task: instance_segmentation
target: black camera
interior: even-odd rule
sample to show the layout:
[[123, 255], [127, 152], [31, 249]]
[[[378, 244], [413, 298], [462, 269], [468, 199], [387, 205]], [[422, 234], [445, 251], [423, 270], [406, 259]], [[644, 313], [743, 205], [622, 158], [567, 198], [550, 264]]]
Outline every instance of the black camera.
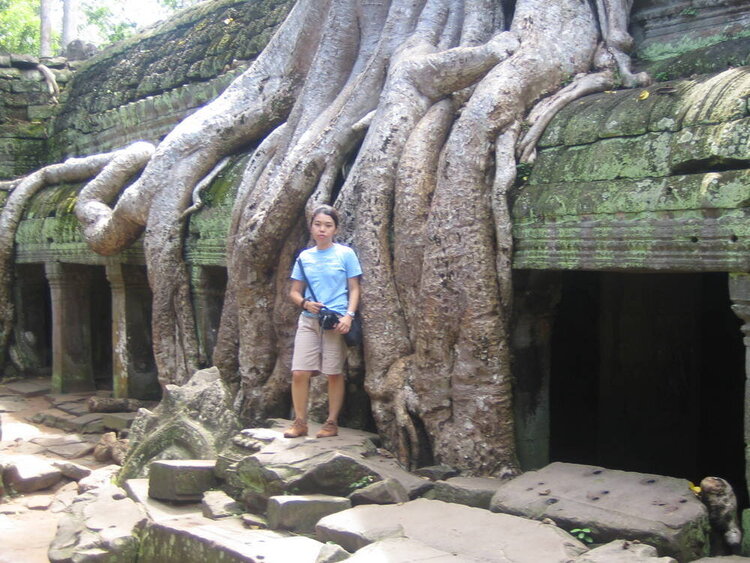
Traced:
[[329, 330], [334, 329], [339, 322], [339, 316], [333, 311], [325, 307], [321, 307], [319, 314], [319, 321], [321, 328], [325, 330]]

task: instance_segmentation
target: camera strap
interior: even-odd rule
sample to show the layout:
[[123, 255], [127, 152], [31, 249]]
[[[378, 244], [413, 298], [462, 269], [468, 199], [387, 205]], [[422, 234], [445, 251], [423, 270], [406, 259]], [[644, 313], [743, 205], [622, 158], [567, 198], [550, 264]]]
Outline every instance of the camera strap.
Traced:
[[297, 261], [297, 262], [304, 278], [305, 283], [307, 284], [307, 288], [309, 289], [311, 296], [315, 302], [319, 302], [310, 283], [307, 277], [303, 266], [301, 261], [299, 257], [298, 256]]

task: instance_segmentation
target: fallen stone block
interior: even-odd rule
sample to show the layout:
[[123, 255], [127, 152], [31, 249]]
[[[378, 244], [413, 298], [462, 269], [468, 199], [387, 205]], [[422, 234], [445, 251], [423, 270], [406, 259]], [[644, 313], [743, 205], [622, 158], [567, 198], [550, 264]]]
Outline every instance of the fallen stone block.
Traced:
[[85, 438], [77, 434], [69, 434], [71, 435], [48, 436], [42, 436], [29, 440], [33, 443], [43, 447], [50, 452], [67, 459], [73, 459], [85, 456], [92, 452], [94, 448], [94, 444], [90, 442]]
[[267, 514], [268, 524], [271, 529], [281, 529], [299, 532], [313, 532], [318, 521], [324, 517], [351, 508], [351, 503], [347, 498], [325, 495], [317, 495], [295, 495], [271, 497], [268, 503]]
[[102, 423], [105, 428], [111, 430], [120, 431], [129, 428], [132, 424], [133, 420], [137, 417], [137, 412], [123, 412], [121, 413], [107, 413], [102, 416]]
[[101, 413], [88, 413], [79, 416], [75, 416], [69, 423], [70, 427], [69, 429], [76, 432], [87, 433], [100, 433], [104, 431], [103, 416]]
[[208, 491], [203, 495], [202, 502], [202, 514], [206, 517], [212, 519], [216, 519], [229, 517], [240, 514], [244, 511], [242, 505], [224, 492], [216, 490], [217, 491]]
[[244, 513], [241, 518], [244, 526], [251, 529], [268, 529], [268, 523], [266, 518], [262, 516], [256, 514], [248, 513]]
[[436, 549], [419, 541], [407, 538], [389, 538], [368, 545], [359, 550], [346, 561], [354, 563], [369, 563], [379, 561], [391, 563], [413, 563], [418, 562], [441, 563], [468, 563], [486, 561], [463, 555], [459, 558], [453, 553]]
[[350, 494], [348, 498], [354, 506], [362, 504], [393, 504], [407, 502], [409, 501], [408, 493], [401, 483], [394, 479], [389, 478], [382, 481], [376, 482], [357, 490]]
[[91, 469], [85, 466], [68, 461], [52, 461], [52, 465], [59, 469], [64, 477], [75, 481], [79, 481], [84, 478], [90, 475], [92, 471]]
[[37, 457], [19, 457], [14, 458], [8, 462], [3, 473], [3, 480], [6, 487], [18, 493], [29, 493], [49, 488], [57, 484], [63, 477], [62, 472], [51, 464]]
[[270, 530], [248, 530], [236, 519], [210, 520], [198, 515], [185, 517], [150, 523], [146, 526], [142, 535], [141, 546], [138, 559], [138, 563], [204, 563], [208, 561], [220, 561], [224, 563], [317, 563], [319, 556], [325, 545], [313, 539]]
[[[419, 496], [434, 485], [427, 479], [418, 477], [402, 469], [393, 459], [378, 454], [372, 443], [372, 435], [365, 432], [342, 428], [338, 437], [324, 440], [291, 440], [282, 438], [283, 427], [276, 421], [274, 429], [264, 430], [263, 439], [254, 439], [255, 431], [245, 431], [236, 437], [231, 454], [222, 463], [226, 466], [222, 472], [230, 486], [242, 490], [242, 499], [250, 509], [264, 510], [268, 498], [288, 492], [296, 494], [328, 494], [334, 496], [349, 496], [365, 479], [375, 482], [390, 478], [397, 480], [407, 491], [410, 499]], [[239, 459], [237, 449], [241, 444], [248, 449], [248, 455]]]
[[161, 460], [150, 463], [149, 482], [149, 496], [157, 500], [199, 502], [205, 492], [217, 486], [218, 482], [214, 474], [215, 460]]
[[506, 563], [566, 563], [587, 550], [583, 544], [559, 528], [543, 523], [477, 508], [434, 500], [419, 499], [402, 504], [396, 505], [362, 505], [322, 518], [316, 526], [316, 537], [321, 541], [333, 541], [351, 553], [382, 539], [404, 537], [418, 541], [434, 549], [457, 555], [455, 561], [472, 560], [494, 561], [502, 553]]
[[139, 540], [136, 531], [146, 524], [146, 516], [137, 504], [127, 497], [125, 491], [113, 485], [108, 485], [79, 495], [66, 511], [59, 522], [57, 532], [50, 546], [48, 553], [49, 560], [53, 563], [75, 561], [137, 561]]
[[662, 476], [604, 469], [600, 467], [556, 462], [538, 471], [527, 472], [501, 486], [491, 501], [490, 510], [537, 520], [549, 518], [566, 530], [585, 527], [591, 529], [591, 537], [596, 543], [609, 542], [617, 539], [638, 540], [656, 547], [660, 555], [668, 555], [680, 561], [691, 561], [708, 554], [708, 518], [706, 508], [692, 493], [686, 480]]
[[427, 478], [433, 481], [445, 480], [459, 475], [459, 471], [450, 466], [443, 464], [439, 465], [427, 466], [416, 469], [414, 473], [419, 476]]
[[90, 491], [112, 484], [120, 468], [118, 465], [113, 464], [92, 471], [90, 475], [78, 481], [78, 489], [79, 493]]
[[51, 505], [53, 501], [53, 495], [34, 495], [26, 498], [24, 503], [26, 507], [32, 510], [47, 510]]
[[4, 389], [28, 398], [40, 396], [47, 394], [51, 391], [50, 382], [48, 378], [45, 379], [16, 381], [4, 384]]
[[175, 518], [201, 514], [201, 509], [200, 505], [194, 504], [178, 504], [163, 502], [149, 497], [148, 492], [149, 486], [148, 479], [145, 478], [141, 479], [129, 479], [122, 485], [129, 497], [140, 505], [151, 521], [161, 521]]
[[593, 549], [575, 559], [575, 563], [679, 563], [671, 557], [659, 557], [655, 547], [645, 544], [624, 540], [617, 540]]
[[472, 477], [454, 477], [446, 480], [436, 481], [434, 488], [427, 494], [428, 498], [488, 509], [492, 498], [502, 484], [508, 482], [499, 479]]

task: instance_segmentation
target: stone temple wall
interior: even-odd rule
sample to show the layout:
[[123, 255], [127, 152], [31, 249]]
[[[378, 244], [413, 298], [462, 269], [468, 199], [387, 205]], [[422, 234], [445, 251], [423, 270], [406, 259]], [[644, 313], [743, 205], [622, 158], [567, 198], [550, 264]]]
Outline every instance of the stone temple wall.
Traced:
[[[38, 60], [30, 56], [0, 55], [0, 180], [11, 179], [38, 168], [47, 162], [47, 139], [49, 135], [50, 118], [59, 107], [48, 85], [38, 67]], [[64, 91], [73, 73], [64, 59], [55, 59], [46, 62], [60, 89]]]
[[215, 0], [181, 12], [163, 25], [157, 25], [125, 41], [112, 46], [88, 61], [76, 74], [53, 124], [50, 142], [50, 154], [54, 159], [95, 153], [120, 147], [137, 140], [157, 141], [164, 137], [182, 118], [219, 95], [237, 75], [244, 71], [263, 49], [294, 3], [293, 0]]

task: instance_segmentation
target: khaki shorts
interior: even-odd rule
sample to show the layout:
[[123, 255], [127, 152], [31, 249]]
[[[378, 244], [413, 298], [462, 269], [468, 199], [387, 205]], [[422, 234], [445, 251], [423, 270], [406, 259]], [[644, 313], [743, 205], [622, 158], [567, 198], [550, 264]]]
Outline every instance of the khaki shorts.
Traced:
[[295, 338], [292, 362], [292, 371], [317, 371], [325, 375], [331, 375], [342, 374], [346, 357], [346, 345], [342, 335], [334, 330], [324, 330], [320, 327], [318, 319], [300, 314]]

